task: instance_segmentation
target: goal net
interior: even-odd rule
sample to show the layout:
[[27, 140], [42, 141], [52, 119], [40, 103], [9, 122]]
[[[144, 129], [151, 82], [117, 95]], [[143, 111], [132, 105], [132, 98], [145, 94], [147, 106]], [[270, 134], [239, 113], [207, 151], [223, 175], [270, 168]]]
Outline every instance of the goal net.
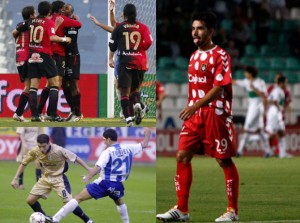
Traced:
[[[145, 24], [149, 27], [153, 40], [152, 45], [147, 52], [149, 69], [145, 74], [144, 79], [141, 90], [141, 101], [149, 107], [149, 111], [146, 116], [147, 117], [155, 118], [156, 116], [156, 78], [156, 0], [115, 0], [115, 16], [118, 22], [122, 21], [123, 8], [127, 3], [131, 3], [135, 5], [137, 10], [137, 20]], [[115, 93], [115, 87], [114, 80], [113, 69], [108, 68], [108, 92], [108, 111], [108, 117], [119, 117], [121, 109], [120, 103]], [[113, 101], [110, 104], [109, 101]], [[109, 86], [114, 86], [113, 88]]]

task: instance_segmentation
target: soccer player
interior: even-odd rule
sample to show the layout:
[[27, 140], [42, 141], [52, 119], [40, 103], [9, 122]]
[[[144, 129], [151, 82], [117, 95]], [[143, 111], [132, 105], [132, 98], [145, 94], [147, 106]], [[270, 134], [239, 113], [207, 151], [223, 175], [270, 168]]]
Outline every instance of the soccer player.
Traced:
[[267, 94], [267, 88], [265, 82], [261, 79], [257, 77], [259, 71], [255, 67], [247, 66], [244, 71], [245, 79], [239, 80], [233, 80], [233, 84], [235, 84], [240, 87], [246, 90], [248, 94], [248, 108], [244, 125], [244, 132], [240, 141], [238, 148], [238, 156], [241, 156], [246, 143], [247, 143], [251, 134], [259, 134], [260, 138], [263, 143], [263, 148], [265, 153], [263, 157], [269, 157], [272, 152], [269, 145], [268, 141], [268, 137], [264, 131], [264, 125], [263, 120], [264, 108], [263, 101]]
[[[27, 30], [23, 32], [21, 32], [16, 36], [16, 32], [14, 29], [13, 34], [13, 35], [16, 39], [15, 38], [16, 46], [16, 64], [21, 82], [25, 85], [19, 101], [18, 106], [13, 116], [14, 120], [23, 122], [24, 121], [28, 121], [23, 117], [24, 109], [28, 101], [29, 95], [30, 82], [28, 76], [28, 68], [29, 46], [29, 31]], [[19, 27], [26, 22], [28, 22], [28, 20], [36, 17], [35, 10], [33, 6], [27, 6], [22, 9], [22, 15], [24, 22], [22, 22], [17, 24], [17, 28]]]
[[120, 144], [117, 142], [118, 138], [116, 131], [113, 129], [107, 129], [103, 134], [103, 138], [107, 147], [101, 154], [96, 163], [94, 168], [90, 171], [88, 175], [82, 179], [87, 182], [98, 173], [100, 173], [100, 177], [87, 185], [75, 198], [70, 201], [55, 214], [52, 222], [56, 223], [61, 221], [65, 217], [76, 208], [77, 208], [80, 202], [91, 199], [92, 198], [97, 199], [109, 196], [117, 206], [117, 209], [121, 217], [123, 223], [129, 223], [129, 218], [126, 205], [122, 200], [124, 193], [124, 189], [123, 182], [128, 179], [132, 165], [132, 158], [146, 148], [148, 144], [151, 132], [149, 128], [144, 128], [144, 138], [141, 143], [135, 144]]
[[114, 52], [118, 49], [119, 62], [118, 71], [118, 85], [121, 95], [121, 105], [124, 117], [128, 126], [132, 126], [134, 120], [137, 125], [141, 123], [143, 114], [140, 99], [140, 94], [139, 90], [143, 80], [144, 74], [147, 69], [147, 59], [146, 52], [152, 43], [151, 33], [146, 25], [136, 20], [137, 13], [135, 5], [131, 4], [127, 4], [124, 6], [123, 13], [124, 21], [115, 28], [111, 36], [109, 43], [110, 50], [109, 57], [109, 66], [113, 68], [115, 67], [114, 58]]
[[[46, 199], [52, 190], [56, 192], [59, 197], [61, 197], [63, 202], [66, 203], [72, 199], [71, 190], [69, 182], [67, 177], [65, 173], [68, 169], [68, 165], [67, 160], [68, 160], [74, 163], [77, 162], [90, 173], [91, 169], [82, 159], [78, 157], [73, 153], [55, 144], [51, 144], [49, 141], [49, 136], [45, 134], [42, 134], [37, 137], [37, 146], [31, 149], [23, 160], [18, 169], [15, 176], [12, 181], [11, 184], [15, 190], [18, 186], [18, 180], [19, 176], [23, 173], [28, 163], [29, 163], [37, 159], [40, 164], [42, 169], [42, 177], [38, 181], [33, 187], [28, 197], [27, 198], [27, 202], [32, 209], [36, 212], [40, 212], [45, 215], [47, 220], [51, 219], [46, 215], [38, 201], [41, 198]], [[90, 223], [94, 222], [84, 213], [80, 207], [75, 208], [72, 212], [79, 217], [85, 222]]]
[[276, 84], [272, 89], [268, 96], [268, 107], [266, 117], [266, 130], [268, 133], [270, 138], [274, 138], [277, 134], [279, 137], [279, 158], [283, 158], [290, 157], [290, 155], [286, 153], [286, 146], [285, 129], [285, 125], [283, 115], [285, 96], [286, 78], [285, 76], [281, 76], [276, 79]]
[[[81, 95], [79, 90], [78, 83], [80, 76], [80, 57], [77, 40], [78, 36], [79, 27], [66, 27], [64, 30], [65, 36], [72, 38], [71, 44], [65, 45], [65, 72], [64, 83], [65, 89], [68, 88], [71, 90], [71, 100], [70, 104], [71, 111], [69, 116], [65, 121], [74, 122], [80, 121], [83, 117], [80, 108], [80, 101]], [[63, 12], [64, 16], [72, 19], [76, 19], [78, 17], [74, 13], [74, 7], [70, 4], [65, 4]]]
[[239, 177], [237, 169], [231, 157], [236, 155], [236, 147], [231, 108], [232, 102], [232, 91], [231, 68], [230, 57], [228, 53], [211, 41], [216, 27], [216, 16], [209, 12], [202, 12], [193, 16], [192, 21], [192, 37], [194, 43], [198, 48], [191, 56], [188, 68], [189, 88], [188, 105], [179, 113], [179, 118], [184, 121], [180, 135], [178, 145], [178, 149], [176, 157], [177, 163], [177, 169], [175, 177], [175, 184], [177, 199], [177, 204], [167, 212], [161, 214], [157, 214], [155, 218], [165, 221], [188, 221], [190, 216], [188, 204], [192, 179], [192, 169], [191, 160], [195, 154], [204, 154], [214, 157], [224, 172], [227, 196], [229, 201], [226, 213], [215, 219], [216, 223], [217, 222], [238, 220], [238, 205]]
[[[18, 127], [16, 131], [16, 132], [19, 137], [21, 142], [18, 150], [17, 155], [16, 161], [20, 163], [21, 163], [24, 157], [29, 151], [37, 145], [37, 136], [44, 132], [43, 128], [35, 127]], [[41, 168], [39, 163], [36, 159], [35, 163], [36, 171], [36, 182], [41, 176]], [[23, 179], [24, 175], [24, 171], [19, 177], [19, 189], [24, 189]]]
[[[59, 86], [61, 86], [63, 90], [66, 99], [71, 109], [72, 99], [72, 92], [70, 87], [67, 82], [64, 78], [65, 74], [65, 45], [58, 43], [53, 43], [52, 46], [53, 58], [55, 62], [58, 73], [59, 79]], [[77, 20], [69, 18], [63, 15], [63, 12], [65, 3], [62, 1], [53, 1], [52, 4], [52, 11], [51, 20], [55, 22], [57, 18], [63, 18], [62, 23], [57, 28], [56, 35], [63, 38], [65, 34], [63, 29], [71, 27], [77, 28], [81, 28], [82, 25], [77, 16], [74, 16]], [[41, 114], [48, 98], [49, 93], [49, 89], [48, 84], [44, 88], [42, 92], [39, 104], [38, 110], [39, 114]], [[45, 114], [45, 120], [47, 120], [50, 118]], [[61, 122], [65, 120], [61, 118]]]
[[38, 8], [39, 15], [34, 19], [29, 20], [29, 22], [23, 26], [17, 29], [18, 32], [22, 32], [29, 29], [30, 37], [29, 50], [29, 54], [28, 65], [30, 82], [29, 99], [29, 103], [32, 115], [32, 121], [37, 122], [43, 121], [38, 113], [37, 104], [37, 92], [39, 85], [41, 77], [45, 76], [46, 77], [50, 87], [49, 98], [49, 105], [47, 109], [47, 115], [50, 121], [62, 121], [60, 117], [57, 114], [58, 88], [59, 84], [59, 80], [57, 77], [57, 71], [54, 62], [52, 58], [51, 42], [63, 42], [70, 43], [71, 39], [67, 37], [59, 37], [55, 35], [55, 23], [47, 18], [50, 13], [51, 8], [51, 4], [47, 1], [43, 1], [39, 3]]

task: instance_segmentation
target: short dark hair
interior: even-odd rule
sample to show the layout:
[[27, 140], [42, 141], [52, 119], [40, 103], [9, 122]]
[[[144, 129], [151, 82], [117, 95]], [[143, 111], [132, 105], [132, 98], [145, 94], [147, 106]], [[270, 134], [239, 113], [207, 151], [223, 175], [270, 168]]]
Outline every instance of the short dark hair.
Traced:
[[40, 2], [38, 6], [38, 10], [39, 16], [46, 17], [50, 12], [52, 7], [50, 3], [51, 2], [45, 1], [41, 1], [43, 2]]
[[256, 78], [258, 74], [258, 71], [256, 67], [252, 66], [248, 66], [245, 68], [245, 72], [246, 71], [252, 75], [252, 77]]
[[124, 7], [123, 12], [124, 16], [128, 17], [127, 18], [127, 21], [132, 24], [136, 22], [136, 18], [137, 14], [136, 8], [134, 4], [126, 4]]
[[104, 131], [103, 136], [103, 137], [107, 139], [108, 138], [109, 138], [113, 141], [117, 141], [118, 137], [117, 132], [113, 129], [108, 129]]
[[37, 142], [41, 144], [46, 143], [48, 144], [50, 140], [49, 136], [46, 134], [40, 134], [37, 138]]
[[31, 18], [29, 17], [35, 13], [35, 10], [33, 6], [27, 6], [22, 9], [22, 14], [23, 20], [27, 20]]
[[56, 0], [58, 1], [53, 1], [52, 4], [52, 13], [58, 13], [61, 8], [64, 8], [62, 7], [66, 4], [62, 1]]
[[215, 14], [211, 12], [199, 12], [201, 13], [194, 14], [192, 18], [192, 21], [199, 20], [204, 21], [206, 25], [207, 29], [214, 28], [212, 29], [216, 29], [216, 27], [217, 19]]
[[277, 84], [284, 83], [285, 83], [287, 78], [284, 76], [280, 76], [277, 80]]

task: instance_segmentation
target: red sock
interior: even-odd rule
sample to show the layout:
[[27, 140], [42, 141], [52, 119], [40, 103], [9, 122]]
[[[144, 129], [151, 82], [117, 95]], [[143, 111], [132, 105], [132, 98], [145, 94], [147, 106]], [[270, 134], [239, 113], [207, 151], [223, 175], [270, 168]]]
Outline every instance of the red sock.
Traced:
[[238, 213], [238, 204], [239, 186], [239, 177], [237, 169], [234, 163], [233, 163], [230, 165], [222, 168], [225, 176], [226, 190], [228, 198], [229, 203], [228, 207], [235, 209], [237, 215]]
[[178, 162], [177, 165], [177, 170], [175, 178], [175, 185], [178, 202], [177, 201], [178, 209], [183, 212], [188, 212], [188, 202], [191, 184], [192, 184], [192, 168], [191, 164], [185, 164], [181, 162]]

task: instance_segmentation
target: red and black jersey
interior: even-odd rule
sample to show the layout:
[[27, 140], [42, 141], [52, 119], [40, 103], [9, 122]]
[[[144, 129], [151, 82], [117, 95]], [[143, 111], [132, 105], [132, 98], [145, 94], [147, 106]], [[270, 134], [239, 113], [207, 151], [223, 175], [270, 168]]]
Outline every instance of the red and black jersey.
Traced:
[[71, 55], [78, 55], [79, 53], [77, 40], [78, 38], [78, 30], [80, 29], [73, 27], [69, 27], [71, 28], [67, 28], [63, 31], [65, 31], [65, 36], [70, 37], [71, 39], [71, 43], [65, 45], [65, 52], [66, 56]]
[[142, 23], [137, 21], [133, 24], [131, 24], [126, 21], [124, 21], [117, 26], [114, 30], [111, 36], [109, 43], [110, 50], [114, 52], [118, 49], [118, 55], [120, 59], [120, 65], [123, 65], [129, 68], [147, 71], [147, 59], [146, 52], [151, 45], [153, 41], [149, 29], [146, 25]]
[[50, 55], [52, 55], [51, 43], [50, 36], [56, 35], [55, 34], [55, 25], [53, 21], [47, 18], [34, 18], [36, 19], [31, 19], [28, 24], [30, 33], [29, 37], [30, 41], [29, 48], [30, 53], [44, 53]]
[[[72, 27], [80, 29], [82, 25], [80, 21], [72, 19], [63, 15], [58, 14], [54, 14], [51, 19], [54, 23], [57, 17], [62, 17], [63, 19], [63, 21], [61, 25], [57, 28], [56, 33], [57, 36], [64, 37], [65, 33], [65, 28], [69, 28]], [[60, 43], [53, 42], [52, 47], [52, 52], [61, 56], [65, 56], [65, 45]]]
[[[19, 34], [15, 40], [16, 44], [16, 62], [17, 64], [21, 62], [27, 61], [29, 56], [29, 33], [28, 29], [24, 31], [19, 33]], [[18, 22], [16, 29], [21, 28], [19, 27], [25, 26], [26, 23], [24, 22], [20, 22], [19, 24]]]

